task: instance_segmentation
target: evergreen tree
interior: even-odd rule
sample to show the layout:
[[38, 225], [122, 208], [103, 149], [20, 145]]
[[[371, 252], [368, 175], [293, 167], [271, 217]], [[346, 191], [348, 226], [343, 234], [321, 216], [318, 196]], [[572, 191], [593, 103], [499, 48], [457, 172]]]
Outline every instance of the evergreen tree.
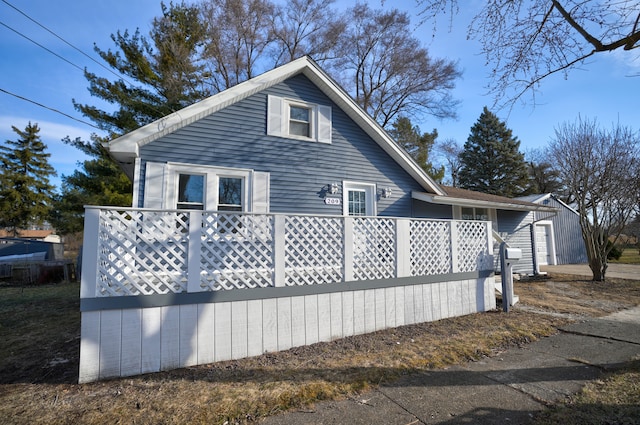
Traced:
[[0, 146], [0, 226], [10, 229], [16, 235], [18, 229], [23, 229], [33, 223], [41, 223], [49, 218], [52, 197], [54, 186], [49, 183], [49, 177], [54, 176], [56, 172], [48, 162], [50, 154], [46, 152], [46, 146], [40, 139], [38, 125], [29, 123], [23, 132], [13, 125], [12, 130], [18, 135], [18, 139], [14, 141], [7, 140], [4, 146]]
[[525, 191], [529, 181], [527, 169], [523, 154], [519, 150], [520, 142], [497, 116], [484, 107], [483, 111], [478, 120], [473, 126], [460, 157], [462, 165], [459, 176], [460, 187], [485, 193], [509, 197], [519, 196]]
[[426, 173], [436, 181], [441, 182], [444, 177], [445, 170], [443, 166], [436, 168], [430, 160], [430, 156], [434, 147], [436, 139], [438, 135], [437, 130], [434, 129], [432, 133], [421, 133], [418, 126], [413, 126], [410, 120], [405, 117], [400, 117], [394, 123], [391, 130], [389, 132], [399, 145], [403, 147]]
[[130, 180], [108, 154], [101, 144], [102, 139], [94, 135], [91, 142], [86, 142], [79, 139], [72, 140], [67, 137], [64, 142], [77, 148], [92, 158], [79, 164], [80, 168], [75, 170], [72, 175], [62, 176], [61, 194], [54, 198], [54, 211], [51, 218], [52, 224], [62, 234], [76, 233], [83, 229], [84, 205], [119, 206], [131, 206], [132, 198], [132, 188]]
[[115, 105], [117, 110], [108, 112], [91, 105], [74, 103], [75, 108], [95, 122], [102, 129], [116, 135], [122, 135], [207, 97], [212, 93], [205, 85], [205, 67], [199, 59], [205, 35], [206, 26], [199, 17], [199, 9], [195, 6], [171, 3], [168, 7], [161, 2], [162, 16], [154, 19], [148, 38], [140, 34], [138, 29], [132, 35], [127, 31], [110, 36], [118, 49], [114, 51], [104, 51], [95, 46], [96, 52], [116, 71], [134, 81], [134, 84], [124, 78], [112, 81], [89, 72], [85, 72], [85, 76], [89, 82], [89, 92], [94, 96]]

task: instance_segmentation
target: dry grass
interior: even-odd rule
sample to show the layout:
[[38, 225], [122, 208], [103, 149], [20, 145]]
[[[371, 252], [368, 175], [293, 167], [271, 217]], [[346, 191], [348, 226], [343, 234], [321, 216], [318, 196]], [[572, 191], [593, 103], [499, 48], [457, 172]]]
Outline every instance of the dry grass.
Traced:
[[[244, 423], [291, 408], [301, 408], [320, 400], [350, 397], [406, 374], [493, 355], [509, 347], [526, 343], [555, 332], [557, 327], [569, 319], [515, 308], [509, 315], [498, 311], [397, 328], [235, 361], [223, 362], [173, 371], [82, 385], [76, 385], [79, 323], [77, 309], [77, 285], [66, 284], [56, 286], [20, 289], [0, 287], [0, 339], [11, 341], [14, 348], [0, 350], [0, 416], [5, 423], [88, 424], [117, 423], [153, 424], [162, 423], [188, 423], [201, 424]], [[575, 315], [599, 315], [640, 303], [640, 285], [621, 282], [595, 284], [561, 277], [552, 281], [517, 283], [516, 290], [522, 303], [538, 310], [553, 310]], [[12, 320], [7, 327], [4, 320]]]
[[622, 370], [611, 373], [603, 379], [588, 383], [581, 392], [569, 398], [566, 403], [555, 406], [537, 418], [536, 425], [542, 425], [563, 424], [570, 425], [630, 424], [637, 424], [640, 420], [640, 360], [635, 360]]

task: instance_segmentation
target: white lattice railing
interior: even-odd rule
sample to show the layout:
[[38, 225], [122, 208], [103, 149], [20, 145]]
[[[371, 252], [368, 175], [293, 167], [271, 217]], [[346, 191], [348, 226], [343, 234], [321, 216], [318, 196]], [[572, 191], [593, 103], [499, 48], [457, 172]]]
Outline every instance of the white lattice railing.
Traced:
[[377, 217], [349, 217], [149, 210], [145, 209], [88, 207], [86, 211], [81, 297], [100, 297], [210, 291], [277, 286], [311, 285], [360, 280], [370, 280], [490, 270], [494, 267], [490, 222]]

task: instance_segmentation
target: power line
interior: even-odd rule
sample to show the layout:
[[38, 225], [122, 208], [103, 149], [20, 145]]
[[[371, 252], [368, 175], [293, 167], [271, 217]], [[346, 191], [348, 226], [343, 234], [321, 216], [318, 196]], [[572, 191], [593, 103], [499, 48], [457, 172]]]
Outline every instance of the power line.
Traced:
[[103, 130], [101, 128], [80, 119], [74, 117], [56, 109], [47, 106], [32, 100], [0, 88], [0, 91], [17, 98], [31, 103], [54, 112], [81, 123], [92, 127], [99, 130]]
[[83, 68], [70, 61], [37, 42], [23, 34], [17, 30], [11, 27], [0, 21], [0, 25], [1, 25], [21, 36], [42, 48], [62, 60], [84, 72]]
[[116, 77], [125, 81], [129, 84], [133, 86], [134, 84], [125, 78], [104, 65], [89, 55], [60, 36], [59, 35], [31, 17], [24, 12], [8, 2], [9, 1], [3, 0], [1, 1], [18, 12], [28, 19], [36, 24], [45, 30], [89, 59], [107, 71], [116, 76]]

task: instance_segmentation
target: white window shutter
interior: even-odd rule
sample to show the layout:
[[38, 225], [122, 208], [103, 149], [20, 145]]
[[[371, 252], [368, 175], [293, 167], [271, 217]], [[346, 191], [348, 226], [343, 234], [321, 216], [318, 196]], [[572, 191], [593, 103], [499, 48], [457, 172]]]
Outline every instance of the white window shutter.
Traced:
[[144, 201], [143, 208], [164, 208], [165, 180], [164, 172], [165, 170], [165, 164], [151, 162], [147, 162], [146, 167], [144, 187]]
[[270, 174], [267, 172], [256, 172], [253, 173], [252, 190], [252, 212], [259, 213], [269, 213], [270, 188]]
[[332, 111], [330, 106], [319, 105], [317, 109], [318, 110], [317, 129], [317, 136], [318, 142], [331, 143], [332, 139], [332, 119], [331, 115]]
[[267, 130], [267, 135], [282, 136], [284, 131], [284, 108], [285, 104], [283, 99], [279, 97], [269, 95], [268, 98]]

